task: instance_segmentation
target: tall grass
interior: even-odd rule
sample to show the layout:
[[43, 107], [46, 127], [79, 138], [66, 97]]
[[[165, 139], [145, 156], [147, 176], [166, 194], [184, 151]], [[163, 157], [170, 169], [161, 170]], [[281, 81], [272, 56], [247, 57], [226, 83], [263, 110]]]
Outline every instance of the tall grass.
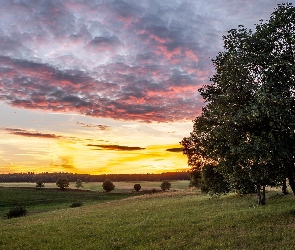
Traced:
[[208, 196], [194, 194], [186, 192], [169, 192], [162, 194], [146, 195], [98, 204], [91, 204], [72, 209], [68, 208], [19, 218], [1, 221], [0, 238], [0, 249], [108, 249], [219, 249], [294, 249], [295, 220], [294, 195], [281, 196], [269, 191], [267, 206], [256, 206], [255, 196], [249, 195], [241, 197], [234, 195], [229, 195], [216, 199], [209, 199]]

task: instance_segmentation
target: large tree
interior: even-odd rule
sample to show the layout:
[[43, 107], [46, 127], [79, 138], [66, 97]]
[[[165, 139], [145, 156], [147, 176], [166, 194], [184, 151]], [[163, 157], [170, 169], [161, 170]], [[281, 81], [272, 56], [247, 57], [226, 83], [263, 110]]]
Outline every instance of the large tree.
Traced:
[[233, 189], [242, 189], [251, 182], [256, 187], [259, 204], [265, 204], [265, 185], [281, 185], [285, 187], [285, 181], [287, 177], [293, 192], [295, 194], [294, 172], [295, 174], [294, 163], [295, 98], [294, 94], [295, 88], [295, 63], [294, 59], [295, 39], [295, 8], [290, 4], [280, 4], [271, 15], [269, 21], [258, 24], [254, 32], [242, 26], [229, 31], [227, 36], [224, 36], [224, 52], [219, 53], [213, 61], [216, 72], [210, 80], [214, 83], [202, 87], [199, 91], [206, 103], [200, 116], [194, 120], [193, 132], [181, 142], [184, 148], [184, 152], [188, 157], [188, 164], [194, 169], [200, 169], [209, 162], [213, 162], [216, 167], [216, 171], [223, 175], [230, 182]]

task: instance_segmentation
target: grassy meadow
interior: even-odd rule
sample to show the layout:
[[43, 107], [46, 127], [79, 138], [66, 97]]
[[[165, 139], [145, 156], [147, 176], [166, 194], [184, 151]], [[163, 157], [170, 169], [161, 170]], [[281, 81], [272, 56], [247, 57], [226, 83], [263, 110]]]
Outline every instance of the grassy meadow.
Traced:
[[[27, 216], [18, 218], [8, 219], [0, 218], [0, 249], [119, 249], [236, 249], [294, 249], [295, 221], [295, 199], [293, 195], [282, 196], [273, 191], [267, 191], [267, 206], [256, 206], [256, 195], [247, 195], [240, 197], [234, 194], [223, 196], [218, 199], [211, 199], [207, 196], [195, 191], [191, 192], [184, 188], [184, 183], [175, 183], [171, 187], [179, 185], [177, 190], [163, 193], [136, 195], [132, 192], [118, 193], [109, 193], [85, 191], [63, 191], [52, 189], [50, 194], [45, 199], [51, 200], [48, 205], [54, 202], [64, 204], [63, 207], [57, 207], [39, 212], [30, 209], [38, 208], [39, 204], [30, 204]], [[35, 189], [0, 188], [1, 209], [5, 203], [9, 204], [9, 197], [17, 197], [14, 193], [24, 191], [14, 200], [29, 200], [34, 201], [33, 196], [38, 197], [37, 193], [44, 193], [49, 190], [36, 190], [35, 194], [27, 194]], [[83, 206], [75, 208], [70, 208], [69, 203], [75, 200], [82, 200], [84, 196]], [[13, 193], [8, 194], [7, 189]], [[108, 197], [102, 201], [103, 196]]]
[[[139, 183], [141, 184], [141, 190], [148, 190], [155, 189], [160, 190], [161, 181], [143, 181], [139, 182], [129, 181], [130, 182], [124, 181], [126, 182], [113, 182], [115, 186], [115, 188], [112, 192], [120, 193], [125, 192], [130, 192], [134, 191], [134, 184]], [[80, 188], [80, 190], [89, 190], [93, 191], [104, 192], [104, 191], [102, 187], [102, 182], [89, 182], [87, 183], [83, 183], [83, 188]], [[170, 181], [171, 183], [171, 190], [179, 191], [188, 190], [189, 181], [185, 180], [180, 180], [182, 181]], [[0, 187], [19, 187], [34, 188], [36, 187], [36, 183], [29, 183], [26, 182], [22, 183], [0, 183]], [[46, 189], [51, 188], [57, 188], [55, 183], [45, 183], [45, 187]], [[70, 184], [69, 188], [72, 189], [76, 189], [75, 184], [75, 182], [70, 182]]]
[[[109, 193], [105, 192], [102, 187], [102, 182], [92, 182], [90, 183], [83, 183], [83, 188], [77, 189], [75, 187], [75, 183], [70, 183], [70, 187], [63, 191], [56, 187], [56, 183], [46, 183], [45, 188], [39, 189], [35, 187], [37, 183], [1, 183], [0, 188], [0, 220], [5, 217], [10, 208], [16, 206], [24, 205], [30, 214], [67, 208], [74, 202], [80, 202], [84, 204], [101, 203], [114, 200], [123, 199], [134, 196], [140, 195], [144, 192], [149, 192], [153, 189], [160, 191], [161, 182], [142, 182], [140, 183], [142, 187], [140, 192], [135, 192], [134, 188], [134, 184], [139, 182], [114, 182], [116, 189]], [[188, 190], [188, 181], [171, 181], [172, 184], [171, 191], [184, 191]]]

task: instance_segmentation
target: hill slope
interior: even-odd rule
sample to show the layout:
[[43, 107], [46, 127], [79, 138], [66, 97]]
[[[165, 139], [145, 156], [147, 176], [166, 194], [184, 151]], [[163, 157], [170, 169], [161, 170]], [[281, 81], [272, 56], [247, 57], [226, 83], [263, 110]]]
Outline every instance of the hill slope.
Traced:
[[118, 201], [113, 201], [101, 204], [87, 205], [77, 208], [71, 208], [31, 215], [19, 218], [1, 221], [0, 242], [0, 249], [209, 249], [293, 249], [295, 230], [295, 210], [294, 205], [295, 197], [291, 195], [285, 197], [270, 193], [268, 199], [268, 205], [261, 207], [255, 206], [254, 196], [248, 196], [240, 197], [232, 195], [210, 200], [207, 196], [190, 194], [181, 192], [163, 194], [145, 195]]

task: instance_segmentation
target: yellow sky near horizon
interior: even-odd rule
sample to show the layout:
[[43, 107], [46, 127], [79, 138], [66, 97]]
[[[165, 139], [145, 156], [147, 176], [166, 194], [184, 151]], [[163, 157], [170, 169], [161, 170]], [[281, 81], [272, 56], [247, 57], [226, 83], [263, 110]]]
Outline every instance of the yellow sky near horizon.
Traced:
[[[102, 120], [98, 123], [97, 119], [78, 115], [52, 114], [53, 119], [47, 119], [48, 115], [43, 117], [39, 115], [39, 120], [33, 119], [24, 120], [16, 126], [1, 126], [0, 131], [0, 173], [8, 173], [31, 172], [39, 173], [44, 172], [65, 172], [95, 174], [108, 174], [157, 173], [175, 171], [184, 171], [188, 169], [186, 156], [182, 155], [180, 142], [191, 124], [185, 122], [169, 123], [143, 123], [106, 120]], [[15, 117], [19, 113], [23, 118], [26, 109], [13, 114]], [[51, 123], [58, 118], [60, 121], [58, 125]], [[14, 124], [18, 123], [14, 120]]]
[[171, 152], [166, 149], [179, 148], [178, 144], [163, 145], [150, 145], [144, 149], [136, 150], [120, 150], [98, 149], [87, 146], [84, 142], [62, 141], [52, 141], [52, 139], [34, 139], [30, 138], [30, 142], [22, 138], [17, 140], [17, 145], [26, 145], [26, 149], [21, 146], [16, 146], [15, 140], [1, 144], [5, 144], [11, 149], [10, 156], [0, 157], [0, 165], [1, 173], [8, 173], [31, 172], [39, 173], [44, 172], [66, 172], [96, 174], [105, 174], [116, 173], [120, 174], [143, 173], [157, 173], [175, 171], [183, 171], [187, 169], [186, 162], [186, 157], [180, 152]]

